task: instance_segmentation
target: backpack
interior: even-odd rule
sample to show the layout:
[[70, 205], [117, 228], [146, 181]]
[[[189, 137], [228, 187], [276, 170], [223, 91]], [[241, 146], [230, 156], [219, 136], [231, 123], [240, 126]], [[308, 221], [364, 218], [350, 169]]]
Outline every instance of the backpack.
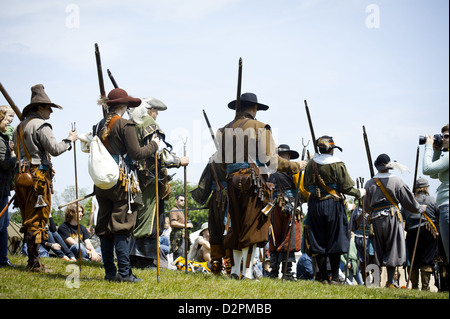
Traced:
[[117, 182], [119, 178], [119, 166], [104, 145], [98, 136], [95, 136], [92, 140], [90, 144], [90, 148], [88, 166], [89, 173], [95, 185], [99, 188], [105, 190], [112, 188]]
[[119, 179], [119, 165], [106, 148], [98, 136], [91, 137], [93, 132], [79, 136], [82, 152], [89, 153], [88, 168], [89, 174], [96, 187], [106, 190], [111, 188], [116, 185]]

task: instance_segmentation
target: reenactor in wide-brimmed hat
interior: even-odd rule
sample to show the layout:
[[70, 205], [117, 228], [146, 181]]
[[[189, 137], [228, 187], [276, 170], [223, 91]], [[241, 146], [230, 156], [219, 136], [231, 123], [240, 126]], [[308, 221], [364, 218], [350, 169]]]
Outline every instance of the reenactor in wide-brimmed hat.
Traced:
[[68, 137], [60, 142], [57, 142], [53, 134], [52, 127], [46, 120], [50, 118], [53, 108], [62, 109], [59, 105], [52, 103], [45, 92], [43, 84], [37, 84], [31, 88], [31, 102], [23, 109], [21, 121], [14, 132], [14, 143], [19, 150], [17, 154], [20, 165], [19, 171], [15, 174], [15, 182], [16, 200], [22, 214], [24, 238], [27, 245], [28, 263], [27, 268], [33, 271], [49, 271], [41, 264], [39, 256], [39, 244], [48, 238], [48, 234], [46, 228], [51, 210], [51, 202], [53, 170], [50, 156], [59, 156], [71, 147], [71, 143], [77, 140], [77, 132], [73, 130], [69, 132]]
[[240, 104], [235, 100], [228, 104], [229, 108], [235, 110], [239, 104], [234, 120], [217, 131], [216, 138], [219, 144], [218, 151], [214, 157], [214, 162], [222, 164], [226, 170], [227, 176], [227, 189], [229, 201], [229, 211], [231, 226], [224, 239], [224, 247], [232, 250], [232, 261], [231, 278], [239, 278], [241, 273], [241, 261], [244, 265], [242, 274], [244, 278], [253, 279], [253, 261], [257, 247], [263, 247], [267, 244], [269, 230], [271, 209], [273, 205], [272, 200], [273, 184], [268, 183], [268, 174], [280, 170], [293, 174], [297, 173], [307, 165], [305, 161], [293, 162], [279, 157], [272, 136], [270, 126], [255, 119], [257, 111], [267, 110], [269, 106], [259, 103], [255, 94], [251, 93], [245, 93], [240, 96]]

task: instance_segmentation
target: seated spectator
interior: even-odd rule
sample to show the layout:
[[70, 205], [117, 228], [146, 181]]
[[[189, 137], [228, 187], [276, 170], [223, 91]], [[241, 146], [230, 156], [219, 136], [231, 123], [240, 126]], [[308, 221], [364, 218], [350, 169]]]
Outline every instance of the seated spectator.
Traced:
[[170, 226], [170, 222], [169, 217], [165, 217], [164, 229], [162, 233], [159, 238], [160, 246], [163, 251], [166, 254], [164, 255], [169, 255], [170, 253], [170, 233], [171, 229]]
[[209, 237], [208, 222], [202, 224], [199, 235], [195, 240], [193, 244], [189, 253], [188, 260], [193, 260], [199, 262], [211, 262], [210, 245], [209, 241]]
[[314, 275], [312, 261], [311, 257], [306, 253], [303, 253], [299, 259], [297, 263], [297, 277], [298, 279], [309, 280], [314, 280]]
[[81, 259], [88, 259], [95, 262], [100, 262], [101, 258], [100, 254], [95, 250], [90, 240], [90, 234], [86, 227], [80, 224], [80, 245], [78, 242], [78, 217], [80, 221], [84, 214], [84, 208], [80, 205], [78, 205], [78, 212], [77, 209], [77, 204], [72, 204], [67, 207], [65, 211], [65, 222], [59, 226], [58, 231], [61, 237], [68, 246], [70, 251], [74, 254], [76, 258], [79, 256], [79, 246], [81, 250]]
[[48, 226], [48, 234], [49, 236], [47, 241], [42, 241], [42, 245], [47, 251], [52, 250], [56, 255], [58, 257], [68, 261], [77, 261], [72, 251], [70, 251], [66, 244], [57, 231], [57, 228], [52, 216], [50, 214]]

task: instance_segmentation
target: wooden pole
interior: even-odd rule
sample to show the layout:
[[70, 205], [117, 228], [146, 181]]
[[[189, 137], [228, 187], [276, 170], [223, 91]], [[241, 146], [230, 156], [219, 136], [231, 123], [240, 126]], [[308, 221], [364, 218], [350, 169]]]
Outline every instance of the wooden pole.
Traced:
[[158, 166], [158, 162], [157, 151], [156, 149], [155, 156], [155, 188], [156, 208], [155, 212], [156, 216], [156, 232], [157, 262], [157, 281], [159, 284], [160, 280], [160, 266], [159, 249], [160, 245], [159, 244], [159, 197]]

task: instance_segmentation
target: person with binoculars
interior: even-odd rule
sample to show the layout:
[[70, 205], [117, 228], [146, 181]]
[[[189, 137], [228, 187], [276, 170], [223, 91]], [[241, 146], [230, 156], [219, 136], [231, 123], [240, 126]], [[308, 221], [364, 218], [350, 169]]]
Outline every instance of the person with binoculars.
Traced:
[[423, 160], [423, 174], [428, 175], [432, 178], [439, 179], [441, 183], [438, 188], [436, 201], [436, 205], [439, 209], [439, 230], [448, 262], [449, 260], [449, 151], [449, 123], [440, 130], [442, 134], [430, 135], [426, 136], [425, 143], [422, 143], [423, 138], [421, 137], [419, 141], [420, 144], [425, 144], [425, 150]]

